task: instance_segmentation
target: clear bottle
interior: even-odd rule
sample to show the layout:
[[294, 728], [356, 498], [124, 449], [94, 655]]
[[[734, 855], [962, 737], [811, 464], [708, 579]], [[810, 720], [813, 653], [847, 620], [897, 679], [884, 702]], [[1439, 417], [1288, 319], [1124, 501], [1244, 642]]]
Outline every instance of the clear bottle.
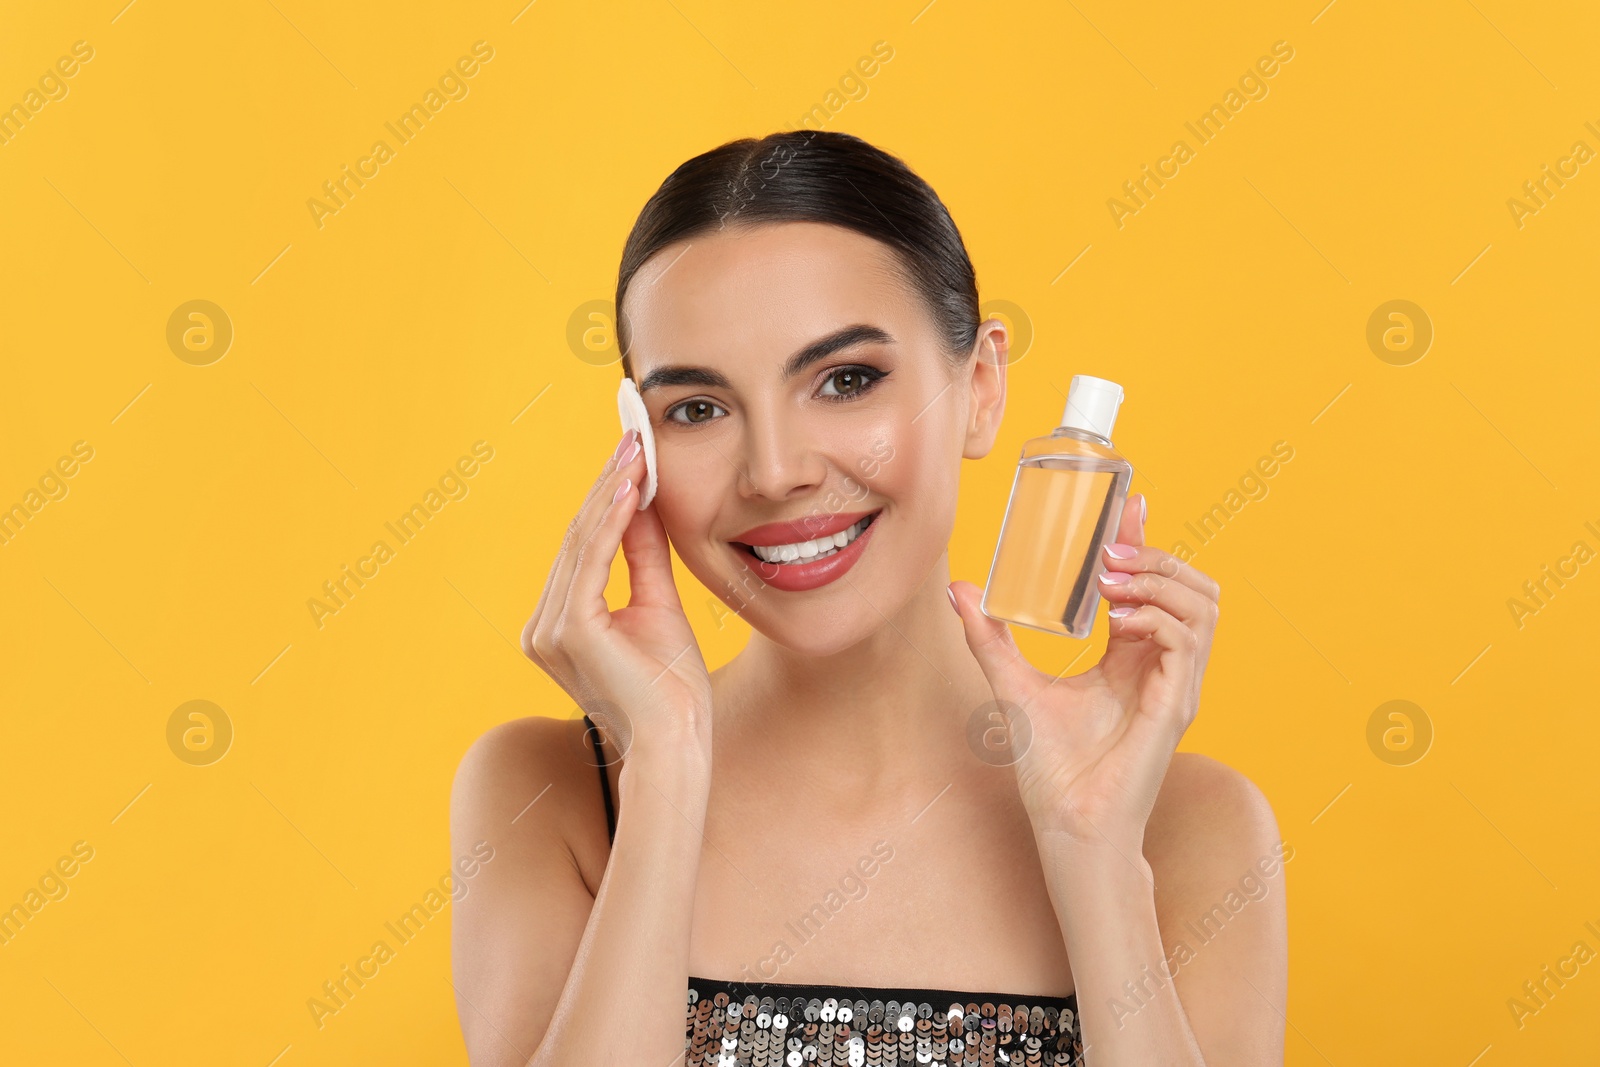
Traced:
[[1103, 546], [1114, 539], [1134, 468], [1111, 446], [1110, 435], [1124, 394], [1119, 384], [1084, 374], [1073, 377], [1060, 426], [1048, 436], [1032, 439], [1024, 444], [980, 609], [986, 616], [1080, 640], [1090, 634], [1100, 599], [1098, 577], [1104, 571]]

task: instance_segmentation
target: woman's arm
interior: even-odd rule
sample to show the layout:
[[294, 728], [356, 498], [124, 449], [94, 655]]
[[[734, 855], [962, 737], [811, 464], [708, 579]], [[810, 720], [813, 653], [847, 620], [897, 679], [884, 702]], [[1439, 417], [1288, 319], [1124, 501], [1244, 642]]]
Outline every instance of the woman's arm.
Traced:
[[[710, 782], [712, 697], [709, 676], [674, 586], [669, 541], [654, 505], [639, 510], [633, 476], [646, 474], [638, 429], [628, 429], [570, 524], [537, 605], [522, 632], [522, 650], [583, 708], [622, 752], [617, 833], [603, 878], [591, 895], [573, 856], [574, 812], [594, 809], [577, 796], [579, 776], [594, 789], [593, 767], [574, 760], [569, 723], [531, 719], [492, 730], [472, 746], [458, 772], [452, 796], [451, 831], [456, 846], [484, 839], [497, 848], [497, 859], [456, 906], [453, 946], [458, 1011], [474, 1065], [612, 1063], [666, 1067], [683, 1056], [688, 944]], [[604, 596], [619, 547], [626, 557], [630, 595], [628, 606], [612, 611]]]
[[562, 822], [588, 806], [575, 795], [578, 788], [598, 789], [592, 766], [571, 767], [572, 757], [561, 732], [572, 726], [556, 720], [523, 720], [493, 729], [471, 747], [458, 772], [452, 798], [452, 842], [457, 852], [482, 839], [495, 847], [494, 862], [483, 865], [465, 897], [454, 906], [453, 965], [458, 1012], [473, 1067], [546, 1067], [578, 1063], [633, 1063], [667, 1067], [683, 1056], [688, 945], [709, 784], [709, 763], [694, 740], [676, 747], [658, 736], [655, 750], [630, 750], [620, 776], [617, 833], [605, 874], [592, 897], [576, 866]]
[[1054, 834], [1039, 835], [1045, 876], [1072, 965], [1088, 1065], [1161, 1064], [1165, 1067], [1281, 1064], [1283, 1060], [1287, 958], [1283, 862], [1294, 855], [1278, 838], [1276, 822], [1264, 795], [1240, 773], [1205, 757], [1176, 755], [1152, 814], [1145, 842], [1103, 840], [1097, 845]]
[[[1106, 651], [1097, 664], [1078, 676], [1039, 672], [1022, 656], [1006, 624], [981, 614], [972, 582], [951, 583], [951, 600], [1003, 713], [1021, 800], [1028, 811], [1080, 996], [1086, 1057], [1094, 1067], [1189, 1066], [1281, 1063], [1281, 1022], [1271, 1021], [1252, 996], [1276, 1011], [1286, 948], [1281, 923], [1257, 912], [1224, 950], [1220, 940], [1232, 911], [1225, 885], [1250, 876], [1257, 859], [1272, 861], [1276, 834], [1269, 807], [1251, 783], [1217, 763], [1190, 771], [1194, 757], [1175, 756], [1176, 747], [1198, 712], [1201, 684], [1219, 615], [1219, 583], [1175, 556], [1145, 544], [1143, 495], [1126, 501], [1115, 542], [1105, 546], [1100, 591], [1111, 607]], [[1192, 921], [1203, 924], [1220, 890], [1223, 910], [1212, 919], [1220, 938], [1179, 982], [1169, 976], [1161, 934]], [[1183, 954], [1172, 944], [1178, 970], [1183, 974]], [[1118, 1010], [1117, 991], [1128, 998]]]

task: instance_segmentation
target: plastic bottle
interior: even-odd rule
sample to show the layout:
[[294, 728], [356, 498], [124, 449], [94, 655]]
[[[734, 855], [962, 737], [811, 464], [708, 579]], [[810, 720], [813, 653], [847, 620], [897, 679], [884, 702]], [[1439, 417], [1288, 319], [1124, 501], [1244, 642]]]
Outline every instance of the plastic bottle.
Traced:
[[1112, 447], [1110, 436], [1124, 394], [1119, 384], [1083, 374], [1072, 378], [1060, 426], [1050, 434], [1024, 443], [980, 609], [989, 617], [1078, 639], [1089, 636], [1100, 600], [1098, 578], [1104, 569], [1102, 547], [1114, 538], [1132, 475], [1133, 466]]

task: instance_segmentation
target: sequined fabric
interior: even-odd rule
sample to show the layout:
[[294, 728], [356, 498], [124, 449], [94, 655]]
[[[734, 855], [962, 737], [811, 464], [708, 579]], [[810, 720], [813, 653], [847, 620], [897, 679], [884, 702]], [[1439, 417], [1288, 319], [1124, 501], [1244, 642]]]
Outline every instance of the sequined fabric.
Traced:
[[897, 1067], [922, 1064], [1033, 1067], [1064, 1067], [1083, 1063], [1075, 997], [1011, 996], [942, 990], [807, 986], [787, 983], [733, 983], [690, 977], [686, 1013], [686, 1067]]

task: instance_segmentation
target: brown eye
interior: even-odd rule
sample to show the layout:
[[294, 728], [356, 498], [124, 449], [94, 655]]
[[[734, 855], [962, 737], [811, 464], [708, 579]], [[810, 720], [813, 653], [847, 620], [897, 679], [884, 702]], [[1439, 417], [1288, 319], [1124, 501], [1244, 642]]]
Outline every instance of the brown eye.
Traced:
[[850, 400], [867, 392], [887, 374], [864, 366], [849, 366], [837, 368], [826, 380], [825, 385], [834, 385], [835, 391], [820, 394], [833, 400]]
[[[704, 400], [690, 400], [674, 407], [667, 412], [665, 417], [669, 421], [676, 421], [681, 424], [698, 425], [711, 421], [712, 416], [710, 412], [714, 410], [721, 410], [719, 406]], [[677, 416], [682, 412], [688, 416], [682, 419]]]

